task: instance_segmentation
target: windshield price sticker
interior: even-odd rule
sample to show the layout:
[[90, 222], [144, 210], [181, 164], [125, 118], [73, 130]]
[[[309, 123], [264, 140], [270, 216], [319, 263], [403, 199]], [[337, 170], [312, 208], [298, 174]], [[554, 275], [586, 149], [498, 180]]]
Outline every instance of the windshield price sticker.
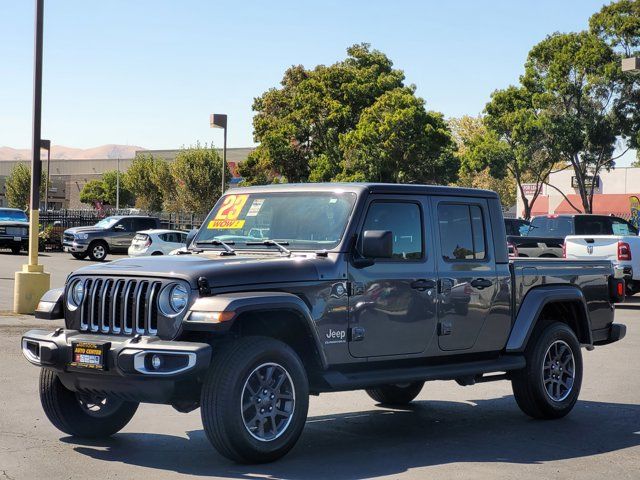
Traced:
[[207, 226], [208, 229], [238, 229], [244, 227], [245, 219], [238, 219], [243, 208], [246, 203], [248, 198], [248, 194], [240, 195], [236, 195], [232, 194], [225, 197], [222, 204], [217, 213], [214, 219], [209, 222]]
[[246, 215], [248, 217], [253, 217], [257, 216], [264, 202], [264, 199], [255, 199], [252, 203]]

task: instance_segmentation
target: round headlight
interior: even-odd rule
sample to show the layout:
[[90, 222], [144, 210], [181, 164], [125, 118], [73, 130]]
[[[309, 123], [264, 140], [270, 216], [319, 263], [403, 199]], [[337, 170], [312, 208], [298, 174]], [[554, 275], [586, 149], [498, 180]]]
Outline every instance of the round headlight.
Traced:
[[181, 284], [177, 284], [171, 288], [169, 296], [169, 304], [171, 308], [176, 314], [182, 312], [187, 305], [188, 297], [188, 292], [186, 288]]
[[82, 281], [76, 281], [72, 287], [72, 294], [71, 296], [72, 302], [75, 306], [79, 306], [82, 302], [85, 292], [84, 285]]

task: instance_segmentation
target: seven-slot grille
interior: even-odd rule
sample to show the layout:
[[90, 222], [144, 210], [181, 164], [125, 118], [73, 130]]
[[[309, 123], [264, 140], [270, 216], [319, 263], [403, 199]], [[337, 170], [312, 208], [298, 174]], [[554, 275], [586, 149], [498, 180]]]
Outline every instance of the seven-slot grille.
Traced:
[[146, 334], [153, 335], [157, 334], [158, 296], [163, 284], [159, 281], [131, 279], [105, 278], [89, 278], [83, 280], [85, 294], [80, 308], [80, 330], [101, 333], [130, 335], [139, 334]]

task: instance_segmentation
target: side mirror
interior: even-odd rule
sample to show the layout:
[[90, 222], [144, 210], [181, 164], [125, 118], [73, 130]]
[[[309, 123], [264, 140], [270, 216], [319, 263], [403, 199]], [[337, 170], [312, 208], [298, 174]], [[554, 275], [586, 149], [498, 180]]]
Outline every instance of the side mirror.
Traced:
[[376, 259], [377, 258], [392, 258], [393, 252], [393, 235], [391, 231], [373, 230], [368, 230], [363, 232], [362, 249], [362, 255], [366, 258]]
[[188, 248], [195, 237], [198, 231], [198, 229], [193, 229], [188, 232], [185, 243], [187, 248]]
[[113, 229], [117, 231], [125, 231], [125, 226], [121, 224], [118, 224], [114, 226]]

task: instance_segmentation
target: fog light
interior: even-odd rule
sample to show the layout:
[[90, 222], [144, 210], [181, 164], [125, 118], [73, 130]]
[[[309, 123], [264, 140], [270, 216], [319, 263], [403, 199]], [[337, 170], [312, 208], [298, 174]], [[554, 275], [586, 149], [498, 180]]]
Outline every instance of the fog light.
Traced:
[[162, 364], [162, 359], [160, 355], [156, 354], [155, 353], [152, 357], [151, 362], [152, 366], [155, 370], [159, 370], [161, 368]]

